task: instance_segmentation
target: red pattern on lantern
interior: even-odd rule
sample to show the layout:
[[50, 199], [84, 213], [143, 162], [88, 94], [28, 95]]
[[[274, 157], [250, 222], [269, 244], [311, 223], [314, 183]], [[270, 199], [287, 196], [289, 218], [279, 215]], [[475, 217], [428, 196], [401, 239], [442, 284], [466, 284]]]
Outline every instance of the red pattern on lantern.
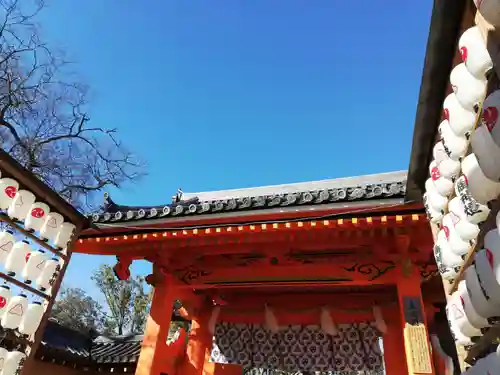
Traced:
[[460, 54], [463, 62], [465, 63], [467, 61], [468, 53], [467, 47], [464, 46], [460, 48]]
[[498, 109], [495, 107], [489, 107], [483, 110], [483, 123], [488, 129], [490, 133], [494, 128], [497, 122], [498, 118]]
[[35, 218], [42, 218], [45, 214], [45, 210], [44, 212], [43, 208], [34, 208], [31, 212], [31, 216]]
[[464, 181], [467, 186], [468, 186], [468, 180], [466, 175], [462, 175], [464, 176]]
[[7, 303], [7, 301], [5, 297], [1, 297], [0, 295], [0, 309], [5, 307]]
[[431, 177], [433, 181], [434, 181], [438, 180], [441, 176], [439, 171], [437, 167], [433, 167], [431, 171]]
[[444, 108], [443, 111], [443, 116], [445, 120], [449, 121], [449, 112], [448, 108]]
[[10, 198], [14, 198], [17, 192], [17, 188], [14, 186], [9, 186], [4, 189], [5, 194]]
[[32, 253], [27, 253], [25, 257], [26, 264], [29, 260], [31, 255], [31, 254]]
[[494, 265], [494, 256], [492, 252], [488, 249], [485, 249], [486, 256], [489, 263], [491, 267], [492, 269]]
[[447, 226], [443, 226], [443, 230], [447, 240], [449, 240], [449, 236], [450, 232], [448, 227]]

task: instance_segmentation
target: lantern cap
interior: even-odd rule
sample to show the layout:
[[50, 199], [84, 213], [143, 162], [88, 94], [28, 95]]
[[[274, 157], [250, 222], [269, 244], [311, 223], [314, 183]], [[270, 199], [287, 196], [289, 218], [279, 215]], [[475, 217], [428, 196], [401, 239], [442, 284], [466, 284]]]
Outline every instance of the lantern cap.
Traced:
[[41, 253], [45, 253], [45, 250], [39, 249], [38, 251]]
[[29, 241], [25, 240], [20, 241], [29, 245]]
[[40, 305], [41, 307], [42, 303], [43, 302], [38, 301], [35, 301], [31, 303], [35, 305]]
[[18, 296], [21, 297], [27, 298], [27, 295], [23, 293], [22, 293]]
[[60, 260], [56, 257], [54, 257], [50, 259], [53, 260], [57, 262]]
[[7, 290], [10, 290], [10, 287], [8, 285], [4, 284], [0, 286], [0, 288], [3, 288]]
[[9, 229], [10, 230], [6, 230], [5, 232], [10, 234], [13, 235], [14, 235], [14, 231]]

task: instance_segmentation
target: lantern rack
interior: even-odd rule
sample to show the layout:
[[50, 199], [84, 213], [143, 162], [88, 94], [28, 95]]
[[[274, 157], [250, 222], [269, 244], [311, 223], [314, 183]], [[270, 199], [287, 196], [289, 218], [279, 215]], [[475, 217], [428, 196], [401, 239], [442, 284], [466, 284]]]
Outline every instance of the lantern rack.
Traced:
[[500, 336], [500, 323], [496, 323], [496, 324], [489, 328], [484, 335], [479, 338], [477, 342], [468, 349], [467, 354], [465, 361], [468, 363], [473, 363], [477, 359], [482, 357], [490, 348]]
[[61, 258], [66, 262], [68, 257], [60, 251], [54, 248], [31, 232], [27, 230], [13, 220], [7, 215], [3, 213], [0, 213], [0, 222], [6, 223], [16, 230], [24, 235], [34, 242], [38, 245], [51, 252]]
[[50, 296], [14, 278], [7, 275], [2, 272], [0, 272], [0, 278], [6, 281], [15, 285], [20, 288], [25, 290], [30, 293], [47, 300], [50, 300]]

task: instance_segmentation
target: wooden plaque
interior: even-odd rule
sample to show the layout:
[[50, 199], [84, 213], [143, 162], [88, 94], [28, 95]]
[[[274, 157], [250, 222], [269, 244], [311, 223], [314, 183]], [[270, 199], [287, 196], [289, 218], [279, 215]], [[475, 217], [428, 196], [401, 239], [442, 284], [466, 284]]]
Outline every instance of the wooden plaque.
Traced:
[[409, 368], [411, 374], [432, 374], [432, 366], [429, 346], [425, 324], [414, 325], [406, 324], [404, 331], [405, 347], [406, 349], [407, 361]]

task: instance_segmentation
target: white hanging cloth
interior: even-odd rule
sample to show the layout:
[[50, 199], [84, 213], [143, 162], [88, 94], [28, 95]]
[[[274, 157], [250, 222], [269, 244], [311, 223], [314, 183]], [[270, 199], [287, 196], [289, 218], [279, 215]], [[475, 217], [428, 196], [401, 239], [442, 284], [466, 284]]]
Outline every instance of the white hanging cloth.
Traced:
[[213, 335], [215, 334], [215, 329], [220, 313], [220, 306], [215, 306], [212, 310], [208, 325], [209, 332]]
[[380, 307], [376, 305], [374, 306], [373, 307], [373, 313], [374, 315], [376, 328], [383, 334], [387, 333], [387, 326], [383, 317], [382, 311]]
[[279, 325], [277, 320], [272, 310], [266, 305], [265, 308], [265, 322], [266, 326], [271, 332], [276, 333], [279, 331]]
[[338, 334], [339, 332], [337, 327], [333, 321], [329, 310], [327, 307], [323, 307], [321, 310], [320, 323], [321, 321], [321, 328], [326, 334], [334, 336]]

